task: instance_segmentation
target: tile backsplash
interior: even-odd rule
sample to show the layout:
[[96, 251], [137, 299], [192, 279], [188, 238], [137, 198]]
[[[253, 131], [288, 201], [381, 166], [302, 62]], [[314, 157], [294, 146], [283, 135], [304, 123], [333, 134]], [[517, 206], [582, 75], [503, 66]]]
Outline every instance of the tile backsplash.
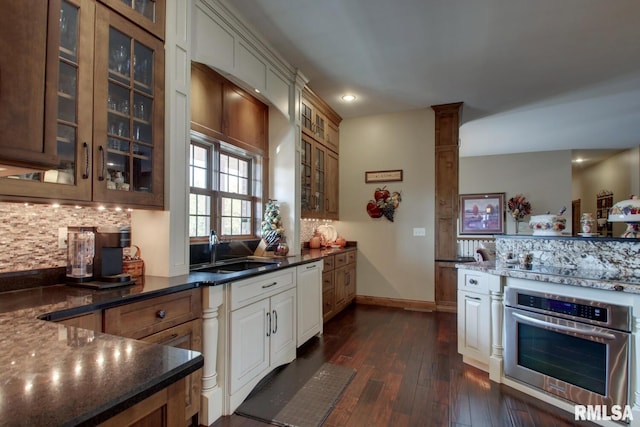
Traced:
[[0, 262], [0, 273], [12, 272], [48, 268], [62, 267], [66, 266], [66, 249], [58, 248], [58, 231], [60, 227], [77, 226], [131, 226], [131, 214], [125, 211], [105, 210], [89, 207], [78, 208], [71, 206], [65, 206], [55, 207], [51, 205], [39, 204], [9, 203], [0, 203]]

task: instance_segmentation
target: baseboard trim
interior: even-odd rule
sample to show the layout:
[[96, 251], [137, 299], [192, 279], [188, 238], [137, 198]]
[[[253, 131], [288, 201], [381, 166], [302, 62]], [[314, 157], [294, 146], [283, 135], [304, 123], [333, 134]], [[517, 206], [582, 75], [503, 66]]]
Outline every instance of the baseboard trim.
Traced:
[[380, 297], [357, 295], [355, 299], [356, 304], [369, 305], [388, 307], [400, 308], [419, 311], [436, 311], [436, 306], [435, 302], [427, 301], [412, 300]]

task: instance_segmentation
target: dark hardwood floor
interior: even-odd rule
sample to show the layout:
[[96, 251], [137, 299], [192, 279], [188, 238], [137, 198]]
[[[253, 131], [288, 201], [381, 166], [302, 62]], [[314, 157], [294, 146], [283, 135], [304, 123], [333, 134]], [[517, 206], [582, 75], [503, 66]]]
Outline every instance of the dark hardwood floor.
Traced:
[[[539, 401], [506, 386], [489, 381], [488, 374], [463, 363], [457, 349], [456, 315], [451, 313], [407, 311], [400, 309], [358, 305], [353, 305], [324, 325], [323, 337], [313, 339], [299, 350], [298, 357], [311, 358], [355, 368], [357, 373], [332, 412], [324, 423], [325, 427], [390, 426], [529, 426], [560, 427], [594, 425], [590, 423], [575, 422], [572, 414]], [[216, 420], [213, 427], [260, 427], [268, 424], [235, 415]]]

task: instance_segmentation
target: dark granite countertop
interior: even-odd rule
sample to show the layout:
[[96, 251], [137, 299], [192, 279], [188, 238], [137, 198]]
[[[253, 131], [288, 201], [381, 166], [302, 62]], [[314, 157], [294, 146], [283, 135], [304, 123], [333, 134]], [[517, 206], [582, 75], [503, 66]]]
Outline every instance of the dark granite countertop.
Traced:
[[197, 272], [170, 278], [147, 276], [139, 283], [118, 288], [99, 290], [57, 284], [10, 291], [0, 293], [0, 366], [0, 425], [49, 426], [94, 425], [105, 420], [202, 367], [204, 357], [198, 352], [168, 347], [86, 330], [46, 321], [60, 319], [139, 300], [202, 286], [219, 285], [281, 269], [316, 261], [323, 257], [355, 248], [348, 247], [344, 249], [304, 249], [300, 255], [282, 258], [276, 268], [228, 274], [216, 274]]
[[458, 264], [457, 268], [469, 269], [506, 277], [513, 277], [545, 282], [624, 292], [640, 294], [640, 277], [634, 274], [626, 273], [614, 269], [608, 270], [573, 268], [539, 265], [534, 264], [529, 267], [522, 268], [517, 265], [505, 264], [493, 261]]

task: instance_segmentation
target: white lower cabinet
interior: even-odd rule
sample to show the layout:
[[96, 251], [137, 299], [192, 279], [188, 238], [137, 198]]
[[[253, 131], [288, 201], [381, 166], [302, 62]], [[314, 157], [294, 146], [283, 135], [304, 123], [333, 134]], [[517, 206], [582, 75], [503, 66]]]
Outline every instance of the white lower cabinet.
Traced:
[[227, 382], [229, 403], [228, 413], [232, 413], [248, 395], [258, 382], [276, 367], [293, 361], [296, 356], [296, 288], [295, 267], [230, 284], [229, 303], [229, 355], [228, 359], [229, 373]]
[[458, 352], [463, 355], [464, 362], [470, 364], [488, 372], [491, 347], [491, 302], [489, 292], [491, 281], [500, 279], [489, 274], [471, 270], [458, 269], [458, 296], [457, 308]]
[[322, 278], [323, 260], [306, 264], [296, 267], [297, 297], [298, 297], [297, 314], [297, 347], [299, 347], [316, 334], [322, 333], [323, 324], [322, 305]]

